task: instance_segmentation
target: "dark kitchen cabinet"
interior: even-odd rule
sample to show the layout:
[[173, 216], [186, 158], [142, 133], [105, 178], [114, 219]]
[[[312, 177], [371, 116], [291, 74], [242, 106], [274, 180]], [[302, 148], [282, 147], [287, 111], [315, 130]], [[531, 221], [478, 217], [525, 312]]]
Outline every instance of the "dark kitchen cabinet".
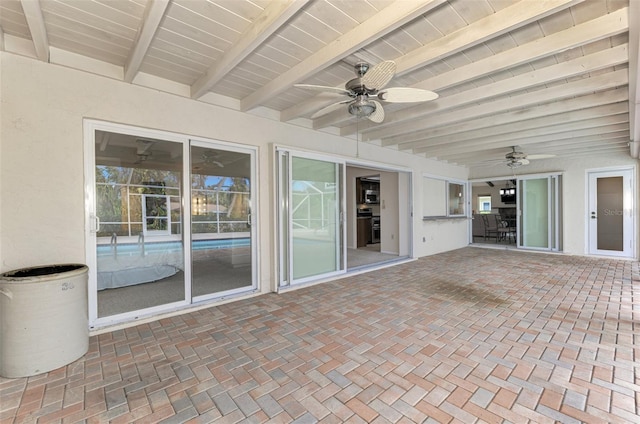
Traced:
[[357, 218], [357, 247], [364, 247], [370, 243], [371, 235], [371, 218]]

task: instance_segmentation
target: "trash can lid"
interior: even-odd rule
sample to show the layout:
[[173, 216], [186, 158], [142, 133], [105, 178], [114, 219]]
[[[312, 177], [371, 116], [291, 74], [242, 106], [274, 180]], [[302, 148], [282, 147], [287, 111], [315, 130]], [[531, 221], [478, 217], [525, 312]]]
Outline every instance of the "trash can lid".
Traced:
[[88, 266], [81, 264], [54, 264], [52, 265], [44, 265], [19, 269], [10, 271], [0, 274], [0, 280], [5, 280], [21, 281], [34, 279], [38, 279], [38, 277], [53, 276], [60, 274], [65, 274], [69, 273], [74, 274], [88, 270]]

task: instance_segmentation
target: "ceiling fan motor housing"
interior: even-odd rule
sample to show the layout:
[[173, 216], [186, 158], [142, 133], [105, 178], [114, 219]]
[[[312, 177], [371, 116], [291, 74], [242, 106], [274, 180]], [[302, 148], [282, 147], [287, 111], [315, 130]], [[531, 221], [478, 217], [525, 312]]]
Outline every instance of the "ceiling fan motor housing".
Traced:
[[366, 117], [372, 114], [376, 109], [376, 105], [368, 100], [365, 95], [359, 95], [353, 102], [349, 104], [348, 109], [349, 113], [356, 116], [361, 117]]

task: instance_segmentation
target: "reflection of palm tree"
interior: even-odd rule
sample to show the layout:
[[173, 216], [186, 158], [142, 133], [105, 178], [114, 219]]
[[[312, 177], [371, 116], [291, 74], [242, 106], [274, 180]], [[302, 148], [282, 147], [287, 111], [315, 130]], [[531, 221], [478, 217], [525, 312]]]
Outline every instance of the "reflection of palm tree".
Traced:
[[232, 178], [233, 183], [230, 188], [230, 191], [234, 192], [228, 209], [227, 216], [233, 219], [244, 219], [247, 217], [249, 208], [248, 185], [247, 179], [243, 178], [236, 178]]

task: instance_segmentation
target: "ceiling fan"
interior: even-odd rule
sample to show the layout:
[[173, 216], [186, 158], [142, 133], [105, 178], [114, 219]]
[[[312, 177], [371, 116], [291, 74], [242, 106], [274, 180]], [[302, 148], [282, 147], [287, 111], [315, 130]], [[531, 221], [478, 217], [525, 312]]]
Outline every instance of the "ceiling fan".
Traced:
[[202, 153], [200, 162], [205, 164], [212, 165], [223, 169], [225, 165], [220, 161], [221, 153], [222, 152], [208, 149]]
[[384, 88], [394, 76], [396, 71], [396, 65], [394, 61], [383, 61], [372, 67], [368, 63], [359, 62], [354, 65], [356, 78], [350, 80], [346, 83], [344, 88], [306, 84], [295, 84], [296, 87], [305, 89], [330, 92], [346, 96], [348, 99], [330, 105], [314, 113], [310, 118], [315, 118], [341, 108], [346, 104], [349, 113], [358, 117], [365, 117], [376, 123], [381, 123], [385, 116], [383, 106], [378, 100], [390, 103], [407, 103], [431, 101], [438, 98], [438, 94], [431, 91], [407, 87], [398, 87]]
[[554, 157], [556, 156], [552, 154], [540, 154], [528, 155], [515, 149], [519, 146], [512, 146], [512, 151], [506, 154], [504, 162], [508, 167], [513, 168], [517, 168], [524, 165], [528, 165], [530, 162], [530, 160], [544, 159]]

